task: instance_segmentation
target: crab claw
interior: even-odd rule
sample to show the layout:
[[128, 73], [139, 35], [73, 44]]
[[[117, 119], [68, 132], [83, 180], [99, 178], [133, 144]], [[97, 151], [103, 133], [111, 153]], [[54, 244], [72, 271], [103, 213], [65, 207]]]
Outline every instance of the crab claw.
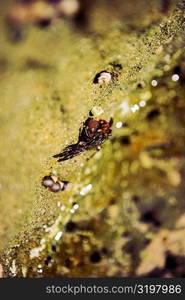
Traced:
[[59, 158], [58, 161], [59, 162], [67, 160], [72, 158], [82, 153], [83, 151], [84, 153], [84, 148], [77, 143], [78, 144], [73, 144], [69, 146], [68, 146], [60, 153], [53, 156], [55, 158]]

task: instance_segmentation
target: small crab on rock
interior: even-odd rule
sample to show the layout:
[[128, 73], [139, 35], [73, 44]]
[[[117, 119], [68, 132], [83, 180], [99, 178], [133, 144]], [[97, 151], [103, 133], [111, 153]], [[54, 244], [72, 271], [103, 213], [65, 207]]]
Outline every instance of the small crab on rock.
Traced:
[[113, 123], [113, 119], [111, 118], [109, 122], [106, 121], [101, 119], [99, 120], [94, 119], [89, 117], [84, 123], [82, 128], [80, 128], [79, 133], [78, 142], [75, 144], [70, 145], [65, 148], [62, 152], [53, 156], [55, 158], [59, 158], [58, 162], [67, 160], [72, 158], [78, 155], [87, 150], [97, 149], [98, 150], [100, 149], [100, 145], [104, 143], [111, 135], [112, 132], [111, 127]]

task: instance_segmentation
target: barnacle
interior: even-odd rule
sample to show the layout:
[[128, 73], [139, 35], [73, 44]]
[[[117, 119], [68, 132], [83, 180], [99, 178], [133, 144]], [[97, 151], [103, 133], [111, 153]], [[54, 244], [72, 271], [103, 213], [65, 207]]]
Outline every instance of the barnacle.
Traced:
[[55, 192], [64, 191], [67, 187], [69, 183], [68, 181], [60, 181], [56, 176], [52, 176], [50, 175], [48, 176], [44, 176], [42, 180], [42, 184], [45, 188], [49, 188], [50, 191]]
[[[111, 0], [79, 1], [81, 9], [78, 15], [71, 18], [59, 19], [58, 12], [56, 18], [47, 17], [44, 10], [44, 18], [38, 18], [30, 23], [29, 19], [22, 22], [20, 16], [13, 17], [10, 10], [15, 1], [1, 0], [1, 28], [5, 35], [1, 40], [0, 69], [1, 82], [1, 149], [0, 154], [1, 168], [0, 179], [1, 207], [0, 250], [0, 277], [97, 277], [146, 276], [157, 270], [157, 276], [184, 276], [184, 255], [185, 251], [184, 234], [185, 211], [184, 206], [184, 178], [185, 174], [184, 153], [185, 146], [184, 131], [185, 124], [184, 81], [184, 12], [185, 4], [184, 0], [177, 0], [182, 4], [173, 11], [177, 1], [153, 0], [135, 0], [131, 1]], [[115, 119], [114, 138], [107, 142], [103, 150], [91, 159], [86, 159], [87, 155], [81, 155], [73, 164], [73, 160], [61, 165], [48, 158], [59, 147], [61, 139], [68, 145], [60, 158], [67, 159], [90, 149], [95, 149], [109, 138], [111, 124], [100, 119], [108, 119], [112, 114]], [[42, 179], [45, 175], [57, 177], [57, 181], [69, 180], [72, 186], [64, 192], [52, 192], [55, 179], [45, 178], [43, 188]], [[3, 22], [7, 15], [17, 38], [22, 36], [22, 43], [9, 43]], [[118, 75], [106, 83], [93, 84], [94, 75], [102, 70], [107, 70]], [[76, 137], [75, 146], [70, 145], [70, 140], [78, 131], [82, 116], [88, 115], [90, 108], [92, 120], [86, 120]], [[47, 21], [51, 21], [51, 27], [41, 30], [36, 25]], [[168, 11], [160, 10], [163, 2], [170, 2]], [[41, 1], [47, 3], [53, 3], [56, 8], [58, 0]], [[20, 3], [33, 3], [41, 0], [25, 0]], [[159, 254], [154, 261], [153, 253]]]
[[93, 83], [106, 84], [110, 82], [113, 76], [113, 73], [110, 72], [105, 70], [106, 71], [101, 71], [100, 73], [96, 74], [96, 76], [94, 78]]

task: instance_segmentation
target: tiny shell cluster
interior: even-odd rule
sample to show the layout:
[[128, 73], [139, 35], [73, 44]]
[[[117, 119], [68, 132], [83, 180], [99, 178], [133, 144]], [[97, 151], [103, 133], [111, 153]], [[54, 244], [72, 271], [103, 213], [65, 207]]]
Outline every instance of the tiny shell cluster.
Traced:
[[49, 189], [50, 191], [55, 192], [63, 191], [68, 187], [69, 183], [68, 181], [63, 181], [57, 180], [59, 179], [55, 176], [50, 175], [48, 176], [44, 176], [42, 180], [42, 184], [44, 187]]

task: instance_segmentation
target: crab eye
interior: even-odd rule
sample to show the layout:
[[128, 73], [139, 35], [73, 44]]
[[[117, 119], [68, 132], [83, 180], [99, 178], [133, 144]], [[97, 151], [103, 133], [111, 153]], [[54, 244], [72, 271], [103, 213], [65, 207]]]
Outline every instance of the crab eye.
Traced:
[[109, 123], [110, 128], [113, 124], [113, 118], [111, 116]]

